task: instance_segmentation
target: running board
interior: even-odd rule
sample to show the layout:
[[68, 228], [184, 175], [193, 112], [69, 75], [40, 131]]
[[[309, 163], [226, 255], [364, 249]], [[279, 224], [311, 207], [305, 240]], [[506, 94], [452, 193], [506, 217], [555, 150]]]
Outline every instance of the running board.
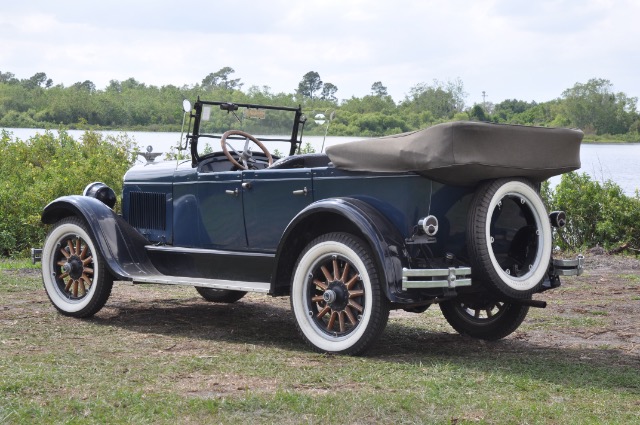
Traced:
[[252, 292], [263, 293], [269, 293], [270, 287], [270, 282], [251, 282], [211, 279], [176, 276], [158, 275], [149, 275], [151, 276], [137, 277], [133, 278], [133, 284], [159, 284], [172, 285], [191, 286], [218, 289]]

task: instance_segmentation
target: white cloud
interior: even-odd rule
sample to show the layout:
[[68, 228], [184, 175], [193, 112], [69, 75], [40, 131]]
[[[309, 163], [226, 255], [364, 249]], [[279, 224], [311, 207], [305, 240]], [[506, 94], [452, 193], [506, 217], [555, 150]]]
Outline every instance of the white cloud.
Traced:
[[610, 79], [617, 90], [639, 97], [640, 85], [636, 76], [640, 58], [640, 28], [635, 22], [640, 16], [640, 3], [632, 0], [551, 0], [531, 1], [517, 0], [439, 1], [327, 0], [320, 2], [257, 1], [177, 3], [169, 0], [128, 2], [118, 1], [91, 3], [70, 0], [55, 2], [37, 0], [4, 4], [0, 22], [0, 70], [26, 79], [37, 72], [44, 72], [57, 83], [69, 84], [90, 79], [101, 89], [112, 79], [123, 80], [131, 77], [148, 84], [193, 84], [224, 66], [231, 66], [246, 85], [270, 86], [275, 91], [292, 92], [306, 71], [318, 71], [322, 79], [339, 87], [338, 98], [367, 95], [373, 82], [382, 80], [396, 100], [401, 100], [411, 87], [422, 82], [462, 79], [469, 94], [468, 103], [480, 102], [483, 89], [494, 103], [509, 98], [544, 101], [560, 96], [563, 90], [593, 77]]

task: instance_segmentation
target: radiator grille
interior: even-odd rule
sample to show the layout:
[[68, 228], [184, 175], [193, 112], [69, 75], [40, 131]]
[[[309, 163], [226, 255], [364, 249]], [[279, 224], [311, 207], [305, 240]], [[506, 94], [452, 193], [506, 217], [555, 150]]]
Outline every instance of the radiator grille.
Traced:
[[130, 192], [129, 222], [134, 228], [161, 230], [166, 230], [166, 196], [164, 193], [142, 192]]

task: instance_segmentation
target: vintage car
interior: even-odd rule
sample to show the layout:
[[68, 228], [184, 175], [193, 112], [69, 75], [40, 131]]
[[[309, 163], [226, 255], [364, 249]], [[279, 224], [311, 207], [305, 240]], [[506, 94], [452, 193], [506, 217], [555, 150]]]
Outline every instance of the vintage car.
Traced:
[[[208, 301], [227, 303], [238, 301], [248, 292], [290, 297], [291, 308], [300, 334], [313, 349], [326, 353], [361, 354], [372, 346], [385, 327], [391, 308], [420, 313], [435, 303], [456, 332], [492, 341], [511, 334], [523, 321], [530, 307], [546, 306], [532, 295], [560, 286], [560, 276], [580, 274], [583, 259], [561, 260], [552, 258], [552, 227], [564, 226], [565, 212], [547, 212], [540, 196], [540, 183], [548, 177], [577, 169], [582, 131], [456, 121], [414, 132], [329, 146], [324, 153], [299, 154], [306, 118], [300, 108], [196, 100], [195, 105], [183, 102], [189, 129], [179, 143], [190, 150], [187, 160], [153, 161], [133, 166], [124, 177], [120, 216], [114, 211], [115, 191], [100, 182], [88, 184], [82, 196], [64, 196], [45, 206], [41, 221], [52, 226], [42, 249], [33, 254], [41, 256], [44, 287], [54, 307], [63, 315], [84, 318], [92, 316], [106, 304], [114, 280], [146, 284], [190, 285]], [[285, 146], [286, 156], [273, 155], [267, 147]]]

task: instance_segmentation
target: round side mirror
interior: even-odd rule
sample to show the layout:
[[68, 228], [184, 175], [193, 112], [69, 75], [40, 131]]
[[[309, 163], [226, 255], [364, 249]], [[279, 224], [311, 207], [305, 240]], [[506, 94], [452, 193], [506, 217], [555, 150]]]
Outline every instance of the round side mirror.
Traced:
[[190, 113], [192, 109], [192, 107], [190, 101], [186, 99], [184, 99], [182, 105], [183, 103], [183, 109], [185, 113]]

